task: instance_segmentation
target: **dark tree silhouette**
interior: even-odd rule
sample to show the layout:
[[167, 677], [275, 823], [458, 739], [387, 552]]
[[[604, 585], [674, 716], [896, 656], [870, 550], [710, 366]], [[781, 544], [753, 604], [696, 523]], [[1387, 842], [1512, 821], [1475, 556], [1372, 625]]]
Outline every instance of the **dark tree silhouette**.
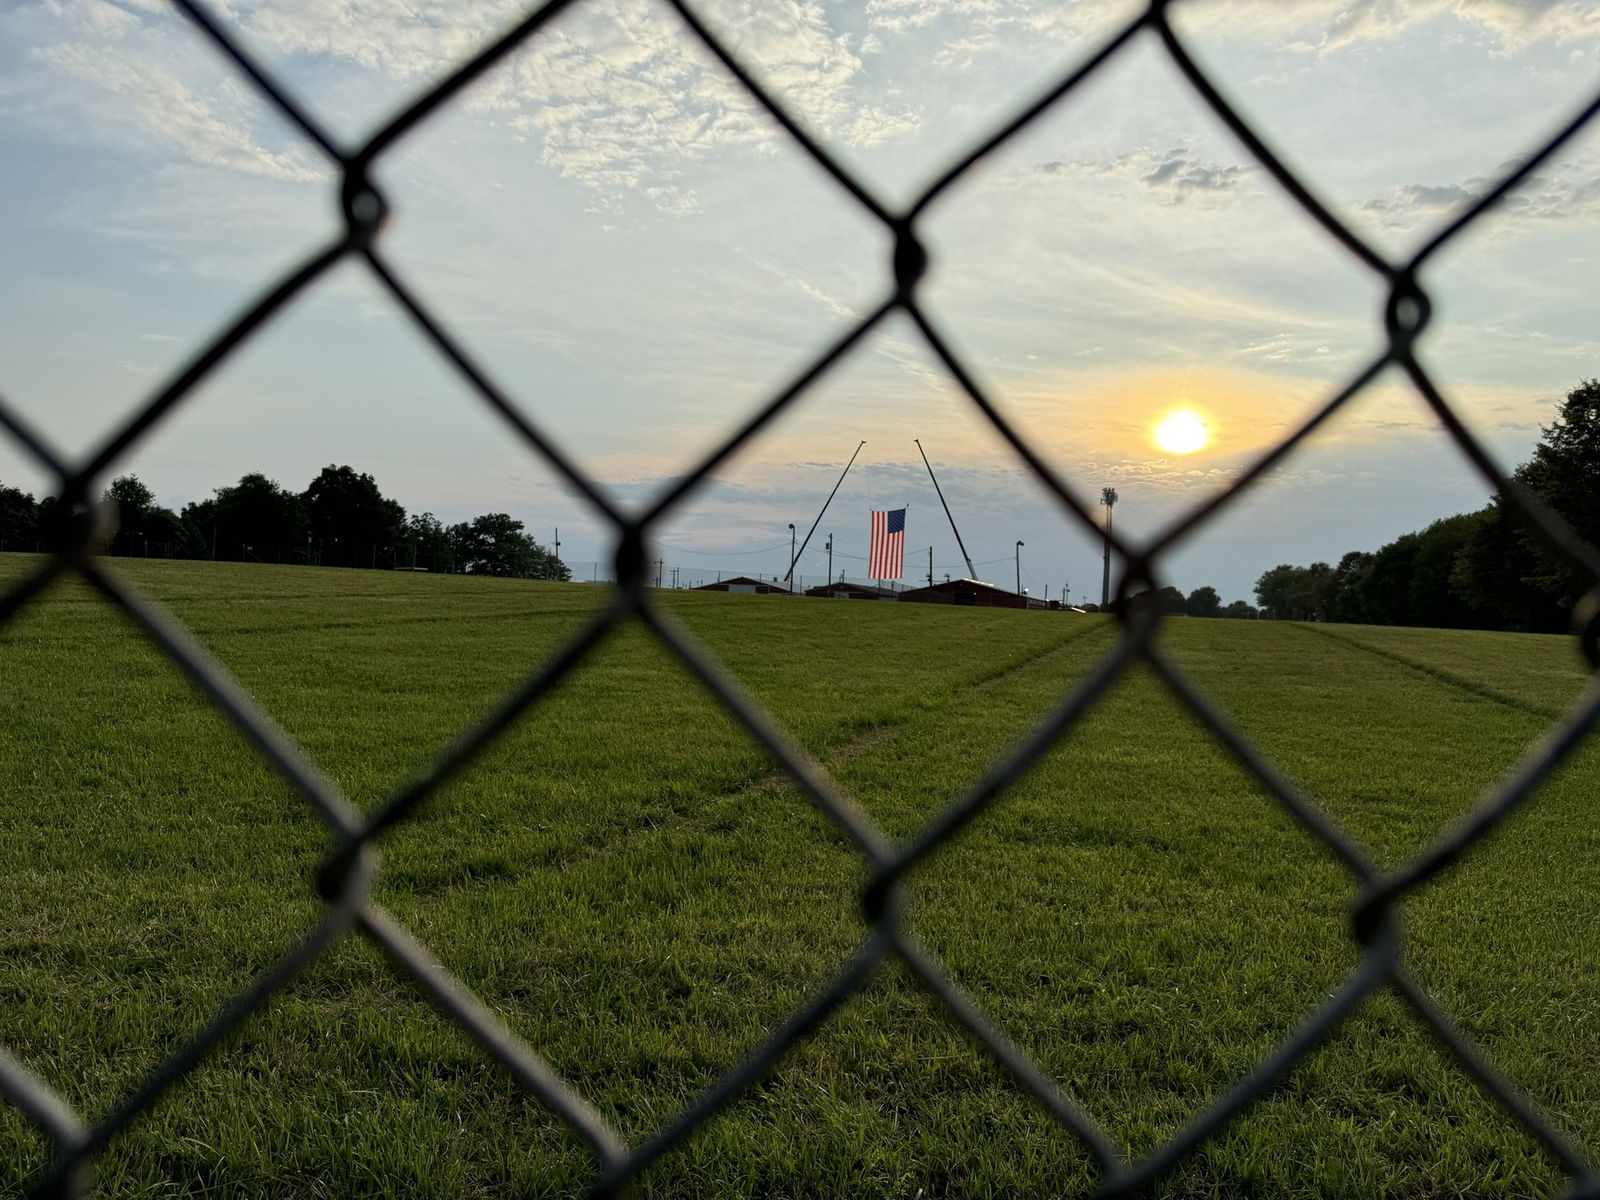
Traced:
[[403, 536], [406, 543], [405, 558], [401, 565], [442, 573], [454, 571], [455, 567], [450, 532], [430, 511], [413, 516], [408, 520]]
[[38, 507], [31, 493], [0, 483], [0, 550], [34, 550], [38, 541]]
[[[1514, 479], [1531, 489], [1591, 545], [1600, 545], [1600, 381], [1588, 379], [1568, 393], [1551, 425], [1542, 427], [1542, 436], [1531, 459], [1514, 472]], [[1535, 564], [1526, 581], [1567, 614], [1596, 581], [1533, 529], [1520, 530], [1522, 540]]]
[[1283, 563], [1262, 575], [1254, 589], [1264, 617], [1284, 620], [1327, 621], [1333, 609], [1337, 576], [1330, 564], [1319, 562], [1305, 568]]
[[329, 466], [324, 468], [299, 497], [316, 550], [316, 560], [327, 566], [390, 567], [401, 565], [397, 556], [404, 539], [406, 511], [396, 502], [383, 496], [371, 474], [359, 473], [349, 466]]
[[239, 561], [302, 561], [306, 522], [299, 498], [258, 472], [244, 475], [235, 486], [216, 489], [212, 499], [186, 506], [181, 517], [200, 556]]
[[115, 555], [146, 555], [150, 553], [149, 541], [153, 529], [158, 523], [157, 513], [167, 513], [156, 505], [154, 492], [133, 474], [127, 474], [113, 479], [104, 492], [102, 498], [104, 502], [114, 506], [116, 511], [116, 528], [107, 552]]
[[465, 573], [520, 578], [568, 580], [571, 573], [555, 556], [525, 535], [523, 523], [504, 513], [490, 513], [451, 527], [448, 534], [457, 567]]
[[1485, 627], [1534, 632], [1561, 632], [1569, 627], [1570, 615], [1551, 594], [1530, 582], [1541, 573], [1540, 561], [1529, 544], [1523, 522], [1496, 498], [1474, 515], [1475, 523], [1452, 568], [1450, 579], [1451, 588], [1485, 617]]
[[1190, 592], [1186, 600], [1186, 611], [1189, 616], [1204, 617], [1217, 617], [1221, 609], [1221, 599], [1214, 587], [1204, 586]]

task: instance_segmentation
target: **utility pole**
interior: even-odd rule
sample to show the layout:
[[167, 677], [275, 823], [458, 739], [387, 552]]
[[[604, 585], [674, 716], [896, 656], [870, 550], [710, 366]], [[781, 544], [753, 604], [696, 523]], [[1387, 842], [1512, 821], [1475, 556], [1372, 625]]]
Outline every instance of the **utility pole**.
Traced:
[[675, 566], [673, 574], [673, 589], [676, 590], [679, 585], [679, 568]]
[[1109, 607], [1109, 585], [1113, 508], [1118, 499], [1116, 489], [1106, 486], [1102, 491], [1101, 503], [1106, 510], [1104, 538], [1103, 577], [1101, 610]]
[[826, 549], [828, 557], [828, 564], [826, 580], [831, 582], [832, 578], [832, 570], [831, 565], [832, 561], [833, 541], [833, 536], [830, 531], [827, 538]]
[[657, 564], [656, 588], [660, 589], [662, 585], [663, 565], [663, 560], [658, 558]]
[[793, 595], [794, 589], [794, 581], [793, 574], [796, 557], [795, 551], [796, 541], [796, 528], [793, 522], [787, 524], [791, 533], [791, 565], [788, 573], [789, 589], [789, 594]]
[[560, 561], [560, 550], [559, 529], [557, 526], [554, 531], [553, 553], [558, 564]]
[[929, 587], [933, 587], [933, 547], [929, 547], [928, 573], [927, 578]]
[[1016, 576], [1016, 593], [1020, 599], [1022, 595], [1022, 590], [1020, 580], [1020, 550], [1025, 544], [1021, 539], [1015, 542]]

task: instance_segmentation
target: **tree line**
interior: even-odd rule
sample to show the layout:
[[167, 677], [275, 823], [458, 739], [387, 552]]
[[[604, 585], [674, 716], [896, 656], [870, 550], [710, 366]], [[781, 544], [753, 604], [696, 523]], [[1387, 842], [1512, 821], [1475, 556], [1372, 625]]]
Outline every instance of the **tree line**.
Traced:
[[[1322, 561], [1305, 566], [1282, 564], [1262, 574], [1254, 589], [1265, 618], [1561, 633], [1570, 630], [1574, 608], [1596, 582], [1525, 520], [1498, 492], [1483, 509], [1437, 520], [1421, 531], [1406, 534], [1373, 552], [1349, 551], [1335, 566]], [[1511, 479], [1539, 499], [1591, 545], [1600, 544], [1600, 381], [1589, 379], [1570, 391], [1528, 460], [1516, 468]]]
[[[234, 485], [215, 489], [211, 498], [184, 505], [180, 513], [156, 504], [154, 493], [133, 474], [119, 476], [106, 489], [102, 498], [116, 509], [115, 530], [103, 551], [113, 555], [270, 562], [380, 569], [403, 569], [565, 581], [571, 574], [561, 560], [526, 534], [524, 524], [505, 513], [488, 513], [448, 527], [429, 511], [409, 516], [400, 504], [382, 494], [373, 476], [346, 465], [329, 465], [298, 494], [259, 473], [247, 473]], [[69, 518], [57, 497], [40, 499], [0, 481], [0, 550], [43, 550], [59, 542], [58, 532]]]
[[[1133, 593], [1132, 599], [1139, 604], [1152, 603], [1162, 614], [1229, 619], [1255, 619], [1260, 615], [1256, 607], [1239, 599], [1224, 605], [1217, 590], [1210, 586], [1199, 587], [1187, 594], [1172, 586], [1165, 586], [1152, 593], [1147, 588]], [[1086, 611], [1098, 611], [1098, 606], [1091, 604], [1086, 606]], [[1117, 604], [1113, 603], [1110, 610], [1115, 612]]]

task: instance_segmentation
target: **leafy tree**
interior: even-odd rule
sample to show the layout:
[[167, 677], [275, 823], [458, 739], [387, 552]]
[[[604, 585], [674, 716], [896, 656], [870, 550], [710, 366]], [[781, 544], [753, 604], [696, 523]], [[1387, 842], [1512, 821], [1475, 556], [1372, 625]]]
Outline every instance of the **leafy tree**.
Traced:
[[1374, 554], [1370, 569], [1365, 573], [1360, 590], [1361, 607], [1370, 623], [1388, 625], [1408, 625], [1414, 623], [1411, 618], [1411, 578], [1417, 554], [1421, 547], [1421, 536], [1416, 533], [1408, 533], [1383, 546]]
[[1371, 570], [1374, 557], [1370, 552], [1352, 551], [1345, 554], [1334, 569], [1329, 619], [1337, 622], [1362, 623], [1367, 621], [1363, 588]]
[[176, 513], [164, 507], [156, 506], [146, 515], [144, 529], [146, 536], [146, 551], [150, 556], [167, 557], [187, 557], [196, 554], [198, 549], [190, 544], [187, 527]]
[[1261, 605], [1261, 615], [1276, 619], [1315, 621], [1326, 621], [1330, 619], [1337, 587], [1336, 573], [1330, 564], [1319, 562], [1303, 568], [1283, 563], [1263, 574], [1255, 586], [1255, 593]]
[[35, 548], [38, 536], [38, 507], [31, 493], [0, 484], [0, 550], [31, 550]]
[[1261, 615], [1273, 619], [1294, 619], [1298, 617], [1297, 601], [1301, 577], [1305, 569], [1289, 564], [1281, 564], [1263, 573], [1254, 586], [1254, 591], [1261, 610]]
[[1222, 608], [1218, 614], [1221, 617], [1229, 619], [1255, 619], [1260, 615], [1258, 609], [1242, 600], [1235, 600]]
[[201, 556], [234, 561], [293, 561], [303, 553], [306, 523], [299, 498], [258, 472], [244, 475], [235, 486], [216, 489], [212, 499], [185, 506], [181, 519], [195, 548]]
[[36, 539], [46, 549], [50, 549], [59, 544], [65, 518], [63, 514], [63, 505], [58, 497], [48, 495], [40, 498], [36, 507]]
[[507, 577], [560, 580], [570, 580], [570, 572], [554, 555], [536, 543], [524, 533], [524, 524], [505, 513], [490, 513], [451, 527], [449, 531], [452, 552], [458, 568], [466, 573]]
[[86, 534], [95, 529], [95, 518], [88, 505], [78, 499], [69, 504], [56, 496], [44, 496], [38, 502], [36, 508], [35, 537], [39, 546], [49, 552], [65, 547], [74, 547], [82, 543]]
[[1316, 562], [1307, 567], [1300, 581], [1298, 603], [1304, 619], [1325, 622], [1330, 620], [1336, 592], [1337, 578], [1333, 567], [1323, 562]]
[[154, 493], [132, 473], [114, 478], [103, 493], [103, 501], [116, 507], [117, 527], [108, 550], [113, 555], [146, 554], [149, 531], [146, 527], [156, 508]]
[[[1592, 545], [1600, 545], [1600, 380], [1586, 379], [1566, 395], [1552, 424], [1544, 427], [1532, 459], [1518, 467], [1513, 478], [1533, 491], [1577, 533]], [[1521, 529], [1521, 538], [1538, 565], [1525, 581], [1567, 613], [1596, 581], [1533, 529]]]
[[1450, 580], [1452, 589], [1481, 614], [1487, 627], [1532, 632], [1561, 632], [1569, 627], [1570, 616], [1553, 597], [1530, 582], [1540, 571], [1539, 561], [1529, 544], [1521, 521], [1496, 497], [1475, 515], [1475, 522], [1453, 565]]
[[1186, 613], [1186, 601], [1183, 593], [1174, 587], [1164, 586], [1156, 594], [1161, 613], [1172, 615], [1182, 615]]
[[155, 506], [155, 495], [136, 475], [128, 474], [115, 478], [106, 489], [102, 498], [107, 502], [117, 504], [120, 518], [135, 519]]
[[1408, 619], [1411, 624], [1444, 628], [1464, 628], [1493, 627], [1498, 624], [1492, 611], [1479, 608], [1456, 587], [1453, 581], [1455, 566], [1472, 538], [1479, 519], [1478, 514], [1460, 514], [1434, 522], [1419, 534], [1408, 586]]
[[399, 566], [398, 555], [405, 534], [406, 516], [403, 506], [383, 496], [373, 477], [347, 466], [326, 466], [299, 497], [318, 551], [318, 561], [328, 566]]
[[425, 568], [432, 572], [449, 572], [454, 570], [454, 555], [449, 531], [430, 511], [410, 517], [403, 536], [409, 544], [404, 565]]
[[1221, 610], [1220, 596], [1213, 587], [1204, 586], [1191, 591], [1186, 600], [1186, 611], [1188, 615], [1200, 617], [1217, 617]]
[[[1129, 598], [1131, 603], [1137, 605], [1154, 604], [1159, 612], [1168, 615], [1181, 615], [1186, 612], [1183, 594], [1178, 589], [1168, 586], [1155, 592], [1145, 589], [1133, 593]], [[1111, 608], [1117, 609], [1115, 602]]]

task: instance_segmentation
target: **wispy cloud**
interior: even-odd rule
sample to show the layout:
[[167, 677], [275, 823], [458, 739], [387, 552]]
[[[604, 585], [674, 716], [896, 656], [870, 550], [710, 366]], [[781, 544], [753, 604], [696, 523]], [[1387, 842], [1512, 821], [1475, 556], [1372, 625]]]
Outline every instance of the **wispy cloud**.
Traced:
[[1516, 49], [1544, 40], [1566, 42], [1600, 33], [1600, 9], [1585, 0], [1296, 0], [1295, 4], [1274, 0], [1233, 0], [1225, 4], [1203, 4], [1179, 10], [1179, 20], [1184, 24], [1276, 37], [1293, 36], [1286, 48], [1330, 54], [1368, 43], [1393, 40], [1423, 25], [1445, 18], [1487, 33], [1501, 48]]
[[1147, 147], [1113, 157], [1079, 160], [1053, 160], [1039, 164], [1034, 170], [1043, 175], [1068, 175], [1133, 180], [1177, 205], [1192, 197], [1237, 191], [1258, 169], [1251, 165], [1210, 163], [1200, 159], [1183, 146], [1163, 150]]
[[[1500, 211], [1537, 220], [1591, 222], [1600, 219], [1600, 173], [1591, 162], [1566, 162], [1553, 171], [1531, 175], [1499, 202]], [[1433, 219], [1462, 210], [1477, 201], [1516, 166], [1509, 162], [1494, 176], [1476, 176], [1460, 182], [1437, 184], [1408, 183], [1367, 201], [1361, 208], [1391, 225], [1405, 226], [1424, 219]]]
[[112, 23], [109, 38], [96, 41], [60, 41], [33, 49], [32, 60], [56, 77], [60, 104], [33, 109], [35, 119], [66, 136], [134, 138], [148, 146], [173, 152], [188, 162], [294, 182], [309, 182], [323, 177], [304, 150], [297, 146], [276, 150], [267, 148], [256, 126], [260, 108], [229, 79], [213, 77], [203, 83], [185, 78], [167, 64], [163, 38], [133, 36], [120, 24]]

